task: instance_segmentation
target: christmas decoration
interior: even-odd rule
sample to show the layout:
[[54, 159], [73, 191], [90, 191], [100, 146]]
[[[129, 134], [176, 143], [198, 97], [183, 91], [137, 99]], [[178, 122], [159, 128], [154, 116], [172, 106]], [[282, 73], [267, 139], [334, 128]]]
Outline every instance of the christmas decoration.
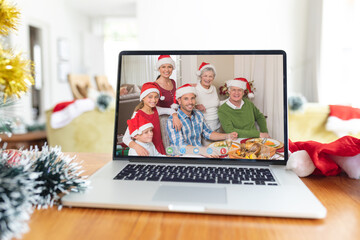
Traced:
[[36, 148], [33, 150], [26, 150], [21, 153], [27, 155], [31, 162], [30, 171], [41, 173], [36, 180], [38, 183], [36, 188], [42, 189], [41, 190], [37, 204], [36, 204], [38, 208], [47, 208], [52, 206], [59, 201], [61, 195], [67, 194], [71, 191], [78, 192], [87, 189], [88, 183], [85, 178], [81, 175], [83, 172], [79, 163], [74, 162], [74, 158], [71, 158], [63, 154], [60, 147], [49, 148], [45, 144], [40, 151]]
[[304, 96], [300, 95], [292, 95], [294, 96], [289, 96], [288, 100], [288, 104], [290, 111], [294, 112], [297, 111], [303, 111], [304, 109], [305, 103], [307, 102]]
[[29, 171], [30, 165], [28, 164], [13, 166], [9, 163], [9, 159], [15, 156], [11, 152], [1, 151], [0, 154], [0, 239], [5, 240], [5, 239], [20, 238], [23, 233], [27, 232], [28, 228], [27, 223], [33, 210], [32, 206], [37, 203], [38, 193], [41, 188], [36, 188], [37, 182], [36, 180], [40, 174]]
[[16, 26], [18, 22], [20, 16], [20, 12], [19, 11], [16, 7], [9, 4], [4, 0], [0, 0], [0, 34], [3, 35], [8, 35], [11, 29], [12, 30], [16, 30]]
[[59, 210], [62, 207], [59, 201], [62, 195], [67, 194], [71, 191], [79, 192], [84, 190], [89, 186], [85, 176], [81, 176], [82, 172], [80, 164], [74, 161], [74, 159], [64, 155], [59, 147], [52, 148], [45, 145], [40, 152], [38, 148], [27, 150], [10, 150], [0, 149], [0, 239], [10, 239], [13, 237], [20, 237], [27, 229], [26, 223], [29, 219], [34, 207], [41, 208], [45, 208], [52, 207], [55, 203], [59, 205]]
[[0, 86], [4, 88], [2, 91], [4, 92], [4, 101], [5, 103], [8, 96], [15, 96], [20, 97], [22, 93], [26, 92], [30, 85], [34, 84], [34, 80], [32, 74], [34, 70], [33, 66], [29, 60], [22, 58], [21, 53], [15, 54], [12, 50], [4, 49], [0, 46]]
[[[59, 147], [52, 148], [47, 146], [43, 146], [40, 152], [38, 148], [26, 150], [6, 150], [6, 143], [0, 150], [0, 240], [16, 238], [20, 238], [28, 229], [27, 221], [29, 220], [34, 207], [43, 208], [51, 207], [57, 203], [61, 206], [59, 202], [61, 195], [69, 193], [71, 191], [81, 191], [87, 188], [88, 183], [82, 173], [80, 163], [73, 162], [74, 158], [64, 156]], [[11, 133], [14, 116], [12, 115], [16, 100], [23, 94], [34, 81], [32, 74], [34, 69], [31, 61], [22, 58], [20, 53], [15, 53], [10, 49], [5, 49], [0, 45], [0, 132]], [[14, 7], [10, 5], [4, 0], [0, 0], [0, 35], [7, 35], [11, 29], [15, 31], [20, 12]]]
[[97, 98], [96, 102], [96, 106], [99, 110], [99, 111], [103, 112], [110, 108], [112, 105], [114, 100], [112, 96], [107, 93], [101, 92]]

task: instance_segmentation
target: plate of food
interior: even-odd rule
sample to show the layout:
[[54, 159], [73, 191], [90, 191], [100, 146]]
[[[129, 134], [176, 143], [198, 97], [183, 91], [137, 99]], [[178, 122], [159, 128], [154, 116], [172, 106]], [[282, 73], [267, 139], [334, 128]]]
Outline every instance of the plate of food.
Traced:
[[[226, 147], [226, 148], [228, 147], [227, 142], [228, 141], [223, 140], [225, 141], [219, 141], [211, 143], [208, 147], [215, 148], [221, 148]], [[240, 148], [240, 144], [236, 142], [232, 142], [228, 144], [231, 144], [231, 146], [230, 150], [236, 149]]]
[[248, 139], [245, 139], [240, 142], [243, 143], [259, 143], [269, 147], [277, 148], [281, 146], [282, 145], [281, 142], [278, 141], [273, 139], [267, 138], [265, 142], [264, 143], [264, 138], [252, 138]]
[[247, 142], [245, 143], [241, 143], [239, 149], [234, 149], [229, 151], [229, 156], [230, 158], [245, 159], [261, 159], [266, 160], [270, 159], [274, 156], [276, 152], [276, 148], [268, 146], [265, 145], [257, 142]]

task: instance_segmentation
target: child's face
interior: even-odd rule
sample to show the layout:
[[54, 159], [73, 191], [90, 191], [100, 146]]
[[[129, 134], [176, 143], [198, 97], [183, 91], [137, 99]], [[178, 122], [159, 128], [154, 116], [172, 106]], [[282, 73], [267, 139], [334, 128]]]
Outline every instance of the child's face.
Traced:
[[143, 134], [139, 134], [134, 137], [137, 140], [144, 143], [148, 143], [152, 142], [153, 134], [153, 128], [151, 127], [146, 129], [141, 133]]
[[144, 104], [145, 105], [146, 105], [152, 108], [155, 107], [159, 100], [159, 94], [155, 92], [152, 92], [150, 93], [146, 96], [143, 98]]

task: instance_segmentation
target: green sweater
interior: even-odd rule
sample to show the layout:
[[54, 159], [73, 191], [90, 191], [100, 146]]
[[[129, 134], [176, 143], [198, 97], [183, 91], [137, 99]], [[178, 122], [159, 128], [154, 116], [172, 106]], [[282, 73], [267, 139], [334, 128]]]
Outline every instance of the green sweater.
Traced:
[[[218, 113], [219, 119], [221, 123], [223, 130], [227, 133], [233, 132], [237, 132], [239, 138], [243, 138], [258, 137], [260, 136], [260, 132], [268, 132], [266, 121], [265, 117], [259, 110], [251, 101], [247, 99], [243, 99], [244, 103], [241, 109], [234, 109], [230, 107], [227, 103], [222, 104], [219, 108]], [[256, 127], [255, 122], [259, 125], [260, 131], [258, 131]]]

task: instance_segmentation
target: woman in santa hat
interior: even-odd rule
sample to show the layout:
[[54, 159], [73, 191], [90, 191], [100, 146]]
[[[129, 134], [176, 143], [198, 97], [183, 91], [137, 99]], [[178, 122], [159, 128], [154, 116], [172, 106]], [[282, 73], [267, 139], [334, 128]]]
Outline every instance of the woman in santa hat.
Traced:
[[176, 89], [176, 84], [174, 80], [170, 78], [174, 69], [175, 69], [175, 63], [172, 58], [168, 55], [160, 55], [156, 64], [156, 70], [159, 71], [159, 75], [155, 82], [159, 85], [160, 92], [164, 98], [163, 100], [159, 99], [157, 106], [166, 108], [170, 108], [170, 107], [173, 102], [174, 97]]
[[[180, 129], [182, 125], [180, 120], [177, 115], [174, 109], [158, 107], [157, 104], [159, 99], [163, 99], [158, 84], [151, 82], [146, 82], [142, 87], [140, 97], [140, 101], [139, 105], [135, 109], [132, 118], [138, 115], [140, 115], [153, 125], [153, 143], [155, 146], [157, 151], [162, 154], [166, 154], [162, 139], [159, 115], [167, 114], [168, 115], [172, 115], [173, 122], [175, 129]], [[149, 152], [142, 146], [134, 141], [131, 137], [128, 127], [123, 138], [123, 142], [128, 146], [136, 151], [137, 155], [142, 156], [148, 156]]]
[[211, 84], [215, 80], [216, 72], [215, 67], [209, 63], [202, 62], [196, 74], [200, 80], [200, 84], [196, 84], [195, 88], [197, 93], [196, 96], [196, 108], [202, 112], [204, 116], [205, 120], [213, 132], [214, 131], [218, 131], [221, 127], [218, 115], [218, 109], [220, 102], [215, 86]]

